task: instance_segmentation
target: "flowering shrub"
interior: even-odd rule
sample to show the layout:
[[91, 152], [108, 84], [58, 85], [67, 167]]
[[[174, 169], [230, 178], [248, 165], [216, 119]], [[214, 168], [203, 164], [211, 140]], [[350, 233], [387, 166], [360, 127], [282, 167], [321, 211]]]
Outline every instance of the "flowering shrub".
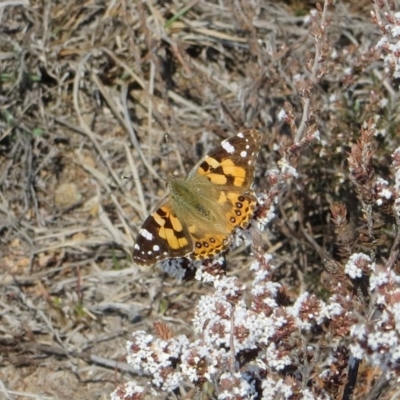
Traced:
[[[358, 200], [360, 226], [357, 233], [349, 220], [347, 207], [344, 202], [332, 202], [330, 206], [331, 218], [336, 238], [334, 257], [309, 238], [321, 254], [325, 269], [323, 278], [324, 294], [298, 291], [296, 299], [282, 283], [274, 282], [274, 256], [262, 251], [262, 246], [253, 244], [254, 261], [250, 267], [251, 285], [243, 285], [237, 277], [226, 277], [223, 270], [224, 259], [201, 263], [194, 271], [196, 278], [214, 285], [209, 294], [202, 296], [196, 307], [193, 328], [196, 338], [192, 341], [185, 335], [175, 336], [165, 323], [155, 324], [155, 333], [136, 331], [127, 346], [129, 364], [150, 378], [148, 386], [140, 387], [130, 383], [122, 384], [112, 395], [113, 400], [143, 399], [149, 394], [178, 393], [194, 386], [200, 391], [207, 385], [213, 385], [213, 398], [224, 400], [255, 399], [350, 399], [356, 391], [360, 398], [378, 398], [383, 390], [400, 379], [400, 278], [395, 269], [400, 253], [400, 148], [391, 150], [393, 177], [392, 182], [379, 175], [374, 166], [375, 138], [384, 133], [377, 125], [379, 118], [362, 123], [360, 137], [348, 152], [348, 175]], [[296, 81], [303, 105], [303, 117], [298, 125], [293, 108], [287, 103], [279, 113], [279, 119], [286, 123], [292, 134], [292, 142], [279, 145], [280, 158], [275, 169], [270, 170], [266, 176], [268, 190], [260, 194], [251, 229], [260, 232], [277, 218], [280, 196], [286, 185], [299, 179], [298, 157], [321, 140], [312, 106], [312, 95], [315, 87], [329, 71], [320, 66], [329, 56], [333, 62], [337, 55], [330, 51], [325, 34], [329, 26], [328, 1], [308, 18], [316, 47], [309, 78]], [[390, 78], [398, 78], [400, 69], [399, 56], [400, 14], [394, 12], [393, 3], [376, 0], [373, 4], [372, 22], [378, 26], [382, 35], [374, 50], [382, 50], [382, 68]], [[378, 249], [383, 236], [377, 221], [377, 215], [391, 218], [393, 245], [387, 252]], [[361, 361], [365, 370], [373, 371], [368, 393], [359, 387]], [[177, 260], [168, 263], [168, 271], [176, 271], [180, 278], [185, 276]], [[325, 157], [322, 149], [319, 157]]]

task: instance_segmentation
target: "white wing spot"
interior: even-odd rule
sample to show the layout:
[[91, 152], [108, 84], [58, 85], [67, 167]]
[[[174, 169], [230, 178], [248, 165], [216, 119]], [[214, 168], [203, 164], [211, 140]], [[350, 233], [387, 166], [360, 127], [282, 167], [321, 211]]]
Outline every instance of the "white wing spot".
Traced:
[[140, 246], [136, 243], [135, 242], [134, 248], [137, 250], [141, 249], [140, 248]]
[[245, 148], [248, 150], [250, 147], [250, 145], [246, 145]]
[[150, 251], [147, 252], [148, 255], [151, 255], [152, 253], [151, 249]]
[[247, 152], [246, 151], [242, 151], [240, 154], [241, 157], [243, 158], [247, 157]]
[[237, 137], [242, 138], [244, 138], [243, 132], [242, 134], [241, 132], [237, 134]]
[[223, 141], [221, 144], [224, 149], [227, 153], [231, 154], [235, 152], [235, 150], [234, 146], [233, 146], [228, 142], [230, 141]]
[[153, 248], [154, 251], [158, 252], [160, 250], [160, 246], [156, 245], [154, 245]]
[[146, 239], [150, 241], [154, 239], [154, 237], [148, 230], [144, 229], [140, 229], [139, 234], [145, 238]]

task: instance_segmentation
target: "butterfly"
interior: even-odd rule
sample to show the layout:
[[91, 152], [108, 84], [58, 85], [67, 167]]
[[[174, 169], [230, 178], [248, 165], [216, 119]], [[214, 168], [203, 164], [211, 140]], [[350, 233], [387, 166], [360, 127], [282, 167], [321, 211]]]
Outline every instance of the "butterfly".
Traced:
[[248, 129], [221, 142], [198, 162], [185, 179], [172, 178], [167, 185], [169, 192], [144, 222], [138, 233], [133, 252], [133, 261], [139, 265], [152, 265], [159, 261], [177, 258], [187, 258], [191, 260], [209, 259], [225, 251], [229, 245], [235, 228], [246, 228], [253, 214], [256, 204], [256, 197], [252, 187], [255, 171], [255, 164], [261, 145], [261, 135], [257, 130]]

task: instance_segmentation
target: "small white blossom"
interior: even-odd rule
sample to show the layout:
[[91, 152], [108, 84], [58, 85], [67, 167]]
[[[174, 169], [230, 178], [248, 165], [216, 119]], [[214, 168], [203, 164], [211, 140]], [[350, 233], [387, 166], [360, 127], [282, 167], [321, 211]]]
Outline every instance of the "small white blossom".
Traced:
[[344, 71], [343, 71], [345, 75], [352, 75], [353, 73], [353, 71], [351, 67], [344, 68]]
[[380, 272], [373, 273], [370, 278], [369, 285], [371, 292], [375, 291], [378, 288], [383, 286], [387, 284], [389, 280], [389, 275], [388, 271], [378, 271]]
[[381, 38], [376, 45], [377, 48], [381, 48], [388, 44], [388, 38], [385, 36]]
[[344, 273], [345, 272], [352, 279], [361, 278], [363, 274], [363, 270], [357, 264], [357, 262], [361, 262], [359, 261], [364, 260], [369, 263], [371, 262], [371, 261], [370, 257], [362, 253], [356, 253], [351, 255], [345, 267]]
[[308, 292], [304, 292], [297, 298], [295, 303], [294, 304], [291, 308], [291, 314], [295, 317], [300, 317], [300, 311], [303, 304], [308, 298], [309, 297], [309, 293]]
[[280, 121], [286, 118], [287, 116], [287, 114], [285, 110], [283, 109], [281, 109], [278, 114], [277, 117], [278, 121]]
[[351, 335], [359, 340], [364, 340], [366, 337], [367, 333], [366, 328], [364, 324], [356, 324], [351, 327], [350, 332]]
[[269, 367], [276, 370], [277, 371], [281, 371], [286, 367], [291, 364], [291, 360], [289, 356], [287, 355], [282, 355], [280, 351], [276, 349], [276, 347], [275, 343], [271, 342], [269, 346], [267, 347], [266, 352], [266, 358], [268, 362]]
[[201, 267], [196, 270], [195, 279], [202, 282], [207, 283], [213, 283], [219, 279], [221, 277], [214, 275], [210, 274], [209, 272], [205, 271], [203, 267]]
[[276, 380], [268, 377], [262, 381], [262, 400], [274, 400], [278, 398], [281, 399], [290, 399], [293, 395], [293, 388], [290, 386], [284, 383], [282, 379]]
[[340, 304], [336, 302], [331, 302], [327, 307], [327, 312], [330, 318], [334, 316], [338, 316], [342, 314], [343, 312], [343, 308]]
[[246, 375], [238, 372], [233, 375], [227, 372], [222, 374], [220, 378], [220, 383], [224, 380], [228, 381], [232, 381], [232, 389], [222, 391], [218, 396], [218, 400], [234, 400], [238, 398], [249, 399], [249, 400], [257, 398], [256, 388], [254, 382], [250, 382], [246, 379]]
[[365, 352], [363, 348], [357, 343], [358, 344], [354, 344], [350, 345], [350, 351], [353, 356], [354, 357], [360, 360], [362, 360], [364, 356]]
[[281, 170], [282, 174], [289, 175], [295, 178], [299, 178], [297, 177], [299, 176], [297, 171], [293, 166], [289, 164], [288, 160], [285, 158], [283, 158], [278, 161], [278, 164]]
[[400, 26], [396, 25], [391, 28], [391, 33], [393, 37], [397, 37], [400, 36]]
[[[130, 381], [123, 384], [122, 388], [120, 388], [111, 393], [111, 400], [122, 400], [128, 398], [133, 398], [134, 395], [139, 394], [144, 392], [144, 388], [143, 387], [138, 385], [134, 381]], [[123, 392], [125, 396], [121, 397], [120, 398], [119, 393]]]

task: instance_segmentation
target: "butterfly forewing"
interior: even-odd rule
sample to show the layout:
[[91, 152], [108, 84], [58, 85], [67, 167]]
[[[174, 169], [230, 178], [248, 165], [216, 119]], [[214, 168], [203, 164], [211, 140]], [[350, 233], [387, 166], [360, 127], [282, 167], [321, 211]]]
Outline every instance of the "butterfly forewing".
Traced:
[[256, 198], [251, 188], [254, 178], [255, 164], [260, 147], [261, 135], [257, 130], [246, 130], [224, 141], [208, 153], [191, 171], [186, 179], [169, 182], [169, 194], [144, 222], [140, 230], [134, 248], [133, 257], [136, 264], [151, 265], [164, 259], [187, 257], [194, 260], [210, 258], [224, 251], [229, 244], [232, 232], [236, 227], [245, 228], [253, 213], [256, 202]]
[[210, 151], [197, 165], [189, 174], [188, 179], [190, 179], [197, 174], [206, 176], [210, 180], [216, 185], [225, 187], [236, 188], [240, 191], [245, 191], [250, 187], [254, 179], [255, 164], [260, 148], [261, 136], [259, 132], [255, 130], [247, 130], [225, 140], [221, 144]]
[[136, 242], [134, 246], [133, 261], [140, 265], [152, 265], [158, 261], [170, 258], [180, 258], [192, 251], [193, 245], [185, 224], [180, 221], [177, 217], [170, 200], [166, 198], [147, 218], [139, 231]]

